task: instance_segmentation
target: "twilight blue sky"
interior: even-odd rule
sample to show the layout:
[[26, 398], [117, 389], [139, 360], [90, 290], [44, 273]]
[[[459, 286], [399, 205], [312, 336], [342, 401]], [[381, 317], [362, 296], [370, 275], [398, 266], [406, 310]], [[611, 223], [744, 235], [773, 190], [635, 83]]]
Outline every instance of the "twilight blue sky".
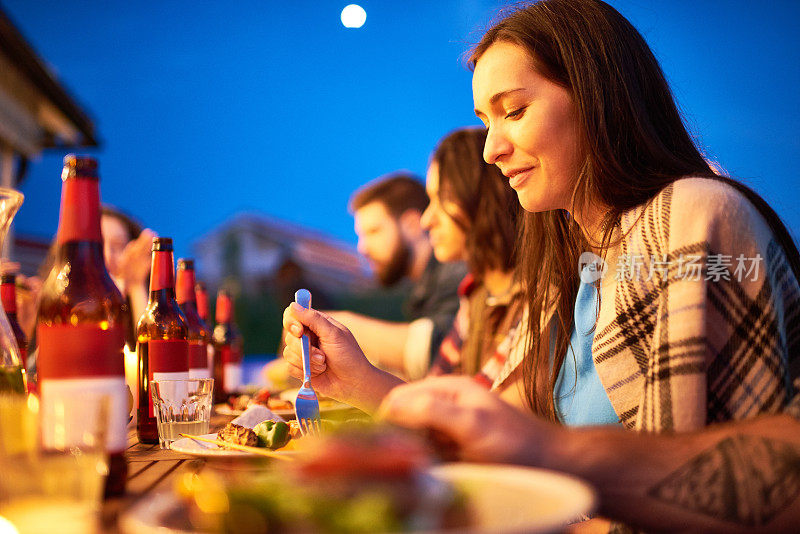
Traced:
[[[90, 152], [100, 159], [103, 201], [122, 207], [162, 235], [174, 237], [178, 255], [188, 254], [190, 242], [240, 210], [257, 211], [312, 227], [355, 244], [347, 200], [352, 190], [371, 178], [404, 167], [423, 175], [429, 153], [438, 138], [453, 128], [479, 122], [473, 115], [469, 73], [459, 59], [503, 1], [491, 0], [363, 0], [368, 19], [363, 29], [344, 29], [338, 17], [347, 1], [171, 1], [2, 0], [2, 5], [32, 45], [95, 120], [102, 146]], [[689, 124], [705, 151], [728, 171], [746, 181], [770, 201], [797, 236], [800, 232], [800, 193], [796, 176], [800, 168], [800, 1], [786, 0], [763, 3], [739, 0], [611, 0], [645, 36], [661, 62]], [[50, 237], [56, 231], [62, 152], [49, 152], [31, 165], [22, 190], [27, 197], [15, 223], [18, 232]]]

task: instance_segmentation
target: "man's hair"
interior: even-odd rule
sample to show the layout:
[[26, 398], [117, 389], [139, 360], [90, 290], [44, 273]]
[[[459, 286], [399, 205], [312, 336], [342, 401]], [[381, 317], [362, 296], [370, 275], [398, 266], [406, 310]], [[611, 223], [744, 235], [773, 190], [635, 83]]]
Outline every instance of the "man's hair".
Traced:
[[401, 171], [380, 177], [368, 183], [357, 190], [350, 199], [349, 208], [351, 213], [373, 202], [378, 202], [384, 205], [387, 210], [393, 217], [398, 218], [409, 209], [418, 211], [422, 213], [427, 208], [429, 201], [423, 182], [418, 176], [406, 171]]

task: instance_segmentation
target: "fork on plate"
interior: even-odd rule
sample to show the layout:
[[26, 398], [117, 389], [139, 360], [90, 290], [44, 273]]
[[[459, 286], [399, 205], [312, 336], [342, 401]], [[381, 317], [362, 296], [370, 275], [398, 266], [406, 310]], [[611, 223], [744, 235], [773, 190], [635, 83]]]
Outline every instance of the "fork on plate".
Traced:
[[[297, 395], [295, 402], [295, 415], [303, 435], [318, 435], [320, 431], [320, 416], [319, 403], [316, 394], [310, 384], [310, 342], [308, 334], [304, 334], [301, 338], [301, 345], [303, 368], [303, 383]], [[306, 289], [299, 289], [295, 294], [295, 302], [306, 309], [311, 308], [311, 293]]]

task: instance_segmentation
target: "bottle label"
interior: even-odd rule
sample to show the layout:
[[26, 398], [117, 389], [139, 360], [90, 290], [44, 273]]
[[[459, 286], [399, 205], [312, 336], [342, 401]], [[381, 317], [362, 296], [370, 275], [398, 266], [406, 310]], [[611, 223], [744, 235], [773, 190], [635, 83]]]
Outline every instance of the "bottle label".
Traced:
[[12, 284], [0, 284], [0, 302], [2, 302], [3, 309], [7, 313], [17, 313], [16, 298], [16, 287]]
[[[105, 329], [93, 324], [37, 326], [37, 337], [39, 341], [38, 365], [38, 386], [41, 393], [42, 411], [42, 437], [45, 447], [61, 447], [79, 444], [86, 430], [93, 431], [98, 424], [103, 424], [98, 419], [100, 412], [93, 416], [92, 410], [98, 410], [101, 402], [107, 405], [107, 450], [111, 452], [124, 451], [126, 444], [126, 428], [130, 412], [125, 384], [122, 348], [124, 341], [121, 327], [117, 326]], [[77, 399], [84, 399], [85, 412], [71, 408]]]
[[63, 181], [57, 238], [57, 243], [62, 244], [72, 241], [85, 241], [102, 242], [100, 226], [100, 206], [99, 183], [96, 179], [80, 178], [71, 178]]
[[149, 369], [148, 398], [149, 412], [150, 418], [155, 416], [152, 394], [152, 388], [151, 384], [153, 380], [176, 380], [189, 378], [188, 368], [189, 356], [189, 346], [187, 340], [149, 340], [148, 345]]
[[39, 344], [39, 353], [37, 363], [39, 380], [90, 377], [124, 377], [124, 360], [122, 351], [124, 336], [121, 326], [115, 326], [104, 329], [95, 324], [61, 325], [48, 326], [39, 324], [37, 328], [37, 336]]
[[208, 364], [206, 344], [201, 341], [194, 341], [189, 343], [189, 370], [198, 369], [203, 369], [208, 370]]
[[221, 346], [221, 360], [223, 364], [232, 363], [240, 363], [243, 355], [241, 350], [233, 347], [229, 345]]
[[242, 371], [241, 364], [237, 363], [226, 363], [223, 367], [223, 374], [224, 392], [229, 393], [234, 393], [238, 391], [242, 384]]
[[127, 436], [127, 426], [130, 415], [127, 388], [123, 377], [91, 377], [93, 378], [40, 379], [39, 386], [41, 397], [42, 442], [45, 448], [65, 449], [71, 446], [92, 445], [86, 442], [86, 436], [106, 436], [106, 450], [111, 453], [123, 452], [126, 448]]

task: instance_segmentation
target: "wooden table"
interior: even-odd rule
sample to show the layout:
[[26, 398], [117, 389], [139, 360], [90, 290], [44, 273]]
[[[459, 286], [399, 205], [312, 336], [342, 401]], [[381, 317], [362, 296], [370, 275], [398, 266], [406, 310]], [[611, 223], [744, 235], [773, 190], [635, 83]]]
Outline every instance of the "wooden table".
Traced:
[[[206, 464], [206, 459], [161, 449], [159, 444], [142, 444], [137, 439], [135, 425], [128, 429], [128, 446], [125, 455], [128, 466], [128, 476], [125, 496], [105, 500], [102, 517], [103, 532], [119, 532], [118, 527], [119, 517], [127, 511], [141, 499], [157, 491], [166, 491], [171, 489], [177, 477], [186, 472], [200, 472]], [[210, 432], [216, 432], [235, 417], [214, 414], [210, 422]]]

